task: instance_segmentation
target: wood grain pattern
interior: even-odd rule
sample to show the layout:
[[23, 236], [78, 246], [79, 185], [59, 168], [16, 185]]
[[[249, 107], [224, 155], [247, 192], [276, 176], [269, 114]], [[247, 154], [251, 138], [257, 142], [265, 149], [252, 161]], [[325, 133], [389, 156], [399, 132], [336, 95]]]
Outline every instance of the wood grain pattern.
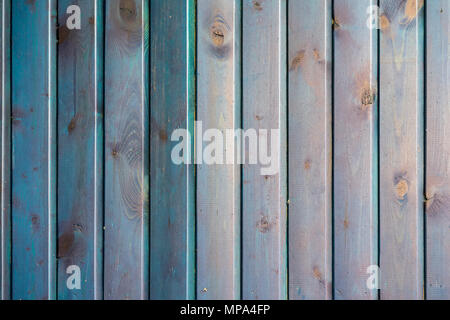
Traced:
[[[235, 160], [234, 164], [200, 164], [197, 168], [197, 236], [198, 240], [197, 251], [197, 294], [199, 299], [239, 299], [240, 295], [240, 166]], [[197, 78], [198, 84], [197, 97], [197, 120], [202, 122], [204, 132], [209, 129], [219, 129], [225, 137], [227, 129], [237, 129], [241, 127], [240, 92], [240, 40], [241, 2], [237, 0], [221, 0], [212, 2], [208, 0], [199, 0], [198, 5], [198, 56]], [[238, 151], [236, 142], [227, 140], [224, 149], [226, 153], [232, 150]]]
[[369, 266], [378, 264], [378, 133], [377, 120], [378, 114], [377, 63], [377, 30], [368, 28], [366, 24], [368, 17], [367, 9], [372, 5], [376, 5], [378, 1], [366, 0], [336, 0], [334, 4], [334, 114], [334, 257], [335, 299], [377, 299], [377, 290], [371, 290], [367, 288], [366, 282], [370, 275], [366, 272]]
[[18, 0], [12, 2], [12, 148], [13, 152], [12, 165], [12, 242], [12, 299], [56, 299], [56, 161], [56, 26], [56, 0], [40, 1]]
[[289, 20], [288, 32], [289, 48], [289, 160], [289, 299], [332, 299], [332, 199], [331, 195], [332, 177], [332, 151], [331, 60], [332, 49], [331, 28], [332, 10], [331, 1], [327, 0], [315, 1], [302, 0], [289, 2], [288, 14]]
[[186, 129], [191, 135], [190, 149], [186, 151], [193, 160], [193, 148], [195, 109], [195, 80], [194, 76], [195, 40], [195, 5], [193, 0], [170, 0], [166, 1], [152, 0], [151, 5], [151, 128], [150, 136], [151, 154], [150, 182], [151, 202], [151, 281], [151, 299], [195, 299], [195, 183], [194, 166], [185, 164], [177, 165], [172, 162], [171, 155], [175, 142], [170, 142], [172, 133], [177, 129]]
[[[99, 299], [103, 298], [102, 259], [103, 217], [103, 66], [103, 0], [85, 1], [60, 0], [58, 4], [59, 17], [58, 80], [58, 205], [58, 299]], [[69, 276], [66, 271], [70, 265], [79, 265], [81, 272], [81, 290], [68, 290], [66, 283]], [[66, 25], [69, 16], [66, 12], [70, 5], [78, 5], [81, 10], [81, 30], [69, 30]]]
[[446, 0], [426, 1], [426, 27], [427, 33], [426, 37], [427, 69], [426, 77], [427, 107], [426, 114], [427, 118], [426, 191], [426, 206], [427, 228], [426, 232], [427, 272], [426, 276], [427, 282], [427, 299], [450, 299], [450, 273], [449, 269], [450, 261], [450, 116], [449, 99], [450, 77], [450, 30], [449, 20], [450, 2]]
[[148, 272], [149, 268], [148, 253], [148, 174], [149, 158], [148, 135], [148, 93], [149, 61], [148, 57], [149, 15], [148, 1], [143, 0], [106, 1], [105, 86], [105, 216], [104, 293], [105, 299], [147, 299], [149, 287]]
[[10, 170], [11, 166], [11, 106], [10, 83], [11, 68], [10, 63], [10, 33], [11, 5], [10, 0], [4, 0], [0, 2], [0, 12], [1, 16], [0, 21], [1, 46], [0, 57], [0, 86], [1, 112], [0, 119], [1, 123], [0, 142], [0, 156], [1, 160], [0, 183], [0, 278], [0, 300], [6, 300], [10, 298], [11, 258], [11, 203], [10, 198], [11, 184], [11, 174]]
[[[267, 143], [273, 155], [278, 150], [279, 166], [278, 174], [272, 175], [262, 175], [263, 164], [250, 164], [247, 160], [243, 168], [243, 200], [242, 288], [242, 299], [287, 299], [287, 231], [286, 222], [287, 218], [286, 143], [286, 71], [286, 1], [267, 0], [265, 1], [243, 1], [243, 129], [267, 130], [280, 129], [280, 134], [276, 144]], [[245, 147], [243, 154], [248, 154], [249, 150]]]
[[423, 140], [424, 83], [423, 76], [424, 69], [423, 40], [423, 0], [400, 1], [396, 0], [381, 0], [380, 5], [382, 12], [380, 23], [381, 30], [380, 49], [380, 93], [380, 166], [380, 241], [381, 285], [381, 299], [422, 299], [424, 295], [423, 226], [424, 215], [423, 188], [424, 145]]

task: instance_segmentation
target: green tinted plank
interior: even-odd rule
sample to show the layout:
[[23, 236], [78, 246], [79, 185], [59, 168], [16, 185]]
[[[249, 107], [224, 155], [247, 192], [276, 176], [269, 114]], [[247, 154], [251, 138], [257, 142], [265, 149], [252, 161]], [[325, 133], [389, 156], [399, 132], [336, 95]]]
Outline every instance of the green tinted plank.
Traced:
[[369, 28], [366, 23], [368, 19], [367, 9], [372, 5], [376, 5], [377, 1], [367, 0], [335, 0], [334, 5], [334, 87], [334, 207], [334, 259], [335, 299], [377, 299], [377, 290], [368, 289], [366, 282], [370, 275], [366, 272], [371, 265], [378, 265], [378, 171], [377, 88], [377, 30]]
[[[274, 162], [277, 157], [279, 165], [274, 175], [265, 174], [261, 169], [270, 167], [262, 164], [260, 156], [257, 164], [251, 164], [248, 158], [243, 168], [243, 201], [242, 290], [242, 299], [287, 299], [287, 265], [286, 222], [287, 218], [286, 153], [286, 38], [286, 1], [268, 0], [266, 1], [243, 1], [243, 130], [256, 130], [259, 142], [263, 143], [261, 138], [262, 134], [259, 130], [269, 130], [267, 140], [268, 149]], [[271, 129], [279, 129], [279, 137], [272, 136]], [[243, 153], [249, 156], [253, 153], [246, 146]]]
[[381, 29], [380, 50], [380, 203], [380, 235], [381, 299], [422, 299], [424, 279], [423, 246], [423, 164], [424, 151], [423, 140], [423, 69], [424, 65], [423, 46], [423, 0], [400, 1], [396, 0], [380, 0], [382, 14], [380, 25]]
[[427, 72], [426, 76], [427, 102], [427, 115], [426, 194], [427, 238], [426, 242], [427, 262], [427, 299], [450, 299], [450, 165], [450, 116], [449, 99], [450, 77], [450, 53], [449, 20], [450, 2], [446, 0], [426, 1], [426, 14]]
[[[239, 299], [240, 293], [240, 165], [235, 161], [230, 164], [198, 164], [197, 171], [197, 296], [201, 299]], [[240, 40], [241, 4], [239, 0], [222, 0], [218, 1], [200, 0], [198, 4], [198, 23], [197, 108], [197, 121], [202, 121], [203, 131], [210, 129], [219, 129], [225, 138], [226, 130], [240, 128]], [[226, 151], [236, 149], [235, 141], [226, 140]]]
[[106, 1], [105, 54], [105, 241], [104, 264], [104, 299], [144, 299], [148, 298], [148, 172], [149, 151], [148, 146], [148, 72], [149, 68], [148, 59], [148, 1], [144, 0]]
[[332, 174], [331, 170], [332, 150], [331, 122], [332, 118], [331, 97], [331, 15], [332, 9], [330, 0], [315, 1], [302, 0], [289, 2], [288, 14], [289, 20], [288, 32], [289, 48], [289, 219], [289, 299], [330, 299], [332, 295], [332, 279], [331, 240], [332, 222], [331, 199]]
[[0, 300], [5, 300], [10, 298], [11, 256], [11, 223], [10, 190], [11, 174], [10, 170], [11, 162], [10, 126], [11, 108], [10, 83], [10, 24], [11, 4], [9, 0], [4, 0], [0, 2], [0, 12], [1, 16], [0, 23], [1, 44], [0, 59], [0, 86], [1, 112], [0, 119], [1, 123], [0, 142], [1, 147], [0, 152], [1, 164], [0, 181], [0, 238]]
[[[102, 277], [103, 199], [102, 181], [103, 163], [103, 91], [102, 87], [103, 61], [103, 0], [83, 1], [61, 0], [58, 3], [59, 19], [58, 76], [58, 227], [58, 295], [59, 299], [102, 299], [102, 289], [103, 284]], [[66, 14], [67, 8], [72, 5], [79, 5], [81, 12], [81, 30], [70, 30], [66, 25], [70, 14]], [[67, 268], [72, 265], [79, 266], [81, 273], [81, 290], [70, 290], [65, 282], [71, 274], [67, 274]]]
[[190, 156], [192, 164], [195, 108], [194, 72], [195, 42], [195, 5], [193, 0], [169, 0], [165, 1], [151, 0], [151, 105], [150, 134], [151, 156], [150, 166], [151, 232], [151, 261], [150, 274], [151, 290], [150, 295], [151, 299], [195, 299], [195, 279], [194, 275], [195, 257], [195, 187], [194, 166], [185, 164], [176, 165], [171, 159], [172, 149], [177, 143], [171, 141], [172, 135], [177, 128], [187, 130], [190, 134], [190, 147], [184, 156]]
[[18, 0], [12, 2], [12, 152], [12, 243], [12, 298], [17, 299], [56, 299], [56, 161], [56, 13], [56, 0], [40, 1]]

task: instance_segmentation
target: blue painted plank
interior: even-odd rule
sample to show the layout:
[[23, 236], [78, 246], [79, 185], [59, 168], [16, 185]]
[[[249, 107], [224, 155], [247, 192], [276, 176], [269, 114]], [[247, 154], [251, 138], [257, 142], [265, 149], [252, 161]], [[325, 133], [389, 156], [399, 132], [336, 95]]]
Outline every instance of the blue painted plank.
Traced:
[[368, 8], [378, 2], [373, 0], [336, 0], [334, 4], [334, 131], [334, 265], [335, 288], [334, 293], [336, 299], [378, 299], [378, 293], [376, 289], [367, 288], [367, 281], [372, 271], [369, 267], [377, 268], [378, 263], [378, 121], [377, 54], [378, 32], [376, 28], [368, 28], [367, 23], [369, 19]]
[[[221, 164], [198, 164], [197, 169], [197, 293], [198, 299], [239, 299], [240, 295], [240, 195], [241, 191], [240, 172], [241, 165], [234, 158], [233, 163], [227, 164], [224, 157]], [[241, 87], [240, 78], [241, 0], [220, 0], [212, 2], [208, 0], [199, 0], [198, 5], [198, 17], [197, 114], [197, 120], [202, 122], [203, 132], [209, 129], [219, 129], [225, 138], [226, 130], [234, 130], [241, 127], [240, 93]], [[236, 141], [225, 141], [224, 150], [238, 152]]]
[[150, 295], [151, 299], [195, 299], [195, 185], [194, 166], [185, 164], [175, 165], [171, 158], [172, 149], [178, 142], [171, 142], [172, 133], [177, 129], [187, 130], [190, 134], [190, 148], [185, 150], [193, 162], [193, 149], [195, 106], [195, 80], [194, 76], [195, 40], [195, 0], [169, 0], [165, 1], [151, 0], [151, 107], [150, 131], [151, 159], [150, 163], [151, 235], [151, 290]]
[[[63, 300], [82, 299], [99, 299], [103, 298], [102, 257], [103, 222], [103, 75], [103, 0], [88, 1], [60, 0], [58, 4], [59, 18], [58, 76], [58, 224], [58, 298]], [[67, 13], [67, 8], [72, 5], [79, 5], [81, 12], [81, 29], [70, 30], [66, 25], [68, 17], [72, 15]], [[79, 266], [81, 273], [81, 289], [69, 289], [66, 283], [69, 276], [67, 268], [74, 265]]]
[[332, 2], [328, 0], [313, 1], [307, 0], [289, 1], [288, 13], [289, 67], [289, 110], [288, 114], [289, 124], [289, 290], [289, 299], [332, 299], [332, 136], [331, 75], [332, 33], [331, 26]]
[[381, 15], [380, 21], [380, 94], [380, 237], [381, 299], [424, 299], [424, 237], [423, 233], [424, 211], [424, 183], [423, 179], [424, 157], [424, 37], [424, 19], [423, 0], [400, 1], [396, 0], [380, 0]]
[[[287, 299], [287, 179], [286, 164], [287, 160], [286, 131], [287, 120], [286, 109], [287, 62], [286, 51], [286, 0], [267, 0], [265, 1], [244, 1], [243, 6], [243, 120], [243, 130], [255, 129], [259, 142], [264, 144], [260, 130], [269, 130], [267, 140], [275, 143], [267, 143], [274, 162], [277, 157], [279, 165], [273, 172], [261, 170], [270, 166], [263, 165], [261, 156], [256, 164], [251, 164], [248, 158], [243, 167], [243, 205], [242, 214], [243, 218], [242, 273], [242, 299]], [[272, 129], [279, 129], [279, 137], [273, 136]], [[251, 151], [246, 146], [242, 154], [251, 155]]]
[[1, 148], [0, 153], [1, 162], [0, 183], [0, 238], [0, 300], [6, 300], [10, 298], [11, 256], [11, 207], [10, 190], [11, 174], [10, 170], [11, 166], [11, 146], [10, 141], [11, 137], [10, 133], [11, 127], [11, 106], [10, 83], [10, 74], [11, 70], [10, 61], [10, 23], [11, 5], [10, 0], [4, 0], [0, 2], [0, 12], [1, 16], [0, 23], [1, 44], [0, 59], [0, 89], [1, 109], [0, 122], [1, 120], [0, 144]]
[[148, 49], [149, 24], [148, 17], [148, 1], [143, 0], [106, 1], [105, 52], [105, 240], [104, 263], [104, 299], [147, 299], [149, 283], [148, 274], [148, 171], [149, 159], [148, 136], [148, 114], [149, 110], [148, 91], [149, 64]]
[[56, 17], [56, 0], [32, 1], [21, 0], [12, 2], [12, 154], [12, 242], [12, 299], [56, 299], [56, 153]]
[[450, 72], [450, 25], [449, 21], [450, 4], [448, 0], [426, 1], [426, 33], [427, 72], [426, 76], [427, 104], [426, 114], [427, 118], [426, 183], [426, 205], [427, 227], [426, 234], [427, 272], [426, 277], [427, 281], [426, 294], [427, 299], [450, 299], [450, 184], [450, 108], [449, 104]]

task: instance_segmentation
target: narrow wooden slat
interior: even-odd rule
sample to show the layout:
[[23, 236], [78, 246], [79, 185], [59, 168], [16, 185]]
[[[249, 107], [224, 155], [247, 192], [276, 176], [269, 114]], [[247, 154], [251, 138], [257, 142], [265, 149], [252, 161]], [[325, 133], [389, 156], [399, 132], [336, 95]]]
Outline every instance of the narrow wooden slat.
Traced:
[[[58, 4], [59, 18], [58, 79], [58, 205], [58, 299], [102, 299], [102, 275], [103, 193], [102, 189], [103, 153], [103, 91], [102, 86], [103, 64], [103, 0], [85, 1], [60, 0]], [[71, 14], [66, 14], [67, 8], [72, 5], [79, 5], [81, 12], [81, 30], [70, 30], [67, 26], [67, 21]], [[81, 273], [81, 290], [68, 289], [66, 282], [71, 273], [67, 274], [67, 268], [72, 265], [79, 266]]]
[[426, 244], [427, 260], [427, 299], [450, 299], [450, 191], [450, 112], [449, 99], [450, 77], [450, 30], [449, 20], [450, 2], [446, 0], [426, 1], [426, 34], [427, 72], [426, 76], [427, 86], [427, 108], [426, 112], [427, 118], [426, 192], [427, 240]]
[[[243, 168], [243, 212], [242, 295], [243, 299], [287, 299], [287, 265], [286, 222], [287, 218], [286, 145], [286, 65], [286, 1], [267, 0], [263, 1], [243, 1], [243, 130], [255, 129], [259, 139], [262, 135], [259, 129], [268, 130], [268, 150], [274, 155], [278, 151], [279, 164], [278, 173], [274, 175], [265, 175], [260, 169], [269, 167], [261, 164], [259, 156], [258, 164], [249, 164], [249, 158]], [[271, 129], [280, 129], [278, 145], [271, 145]], [[243, 154], [251, 155], [249, 148], [245, 147]]]
[[13, 150], [12, 167], [12, 242], [12, 298], [17, 299], [56, 299], [56, 163], [56, 28], [56, 0], [40, 1], [12, 1], [12, 146]]
[[423, 134], [423, 90], [423, 69], [424, 65], [423, 46], [423, 0], [400, 1], [396, 0], [380, 0], [382, 14], [380, 21], [381, 32], [380, 47], [380, 174], [380, 252], [381, 274], [381, 299], [422, 299], [424, 290], [423, 235], [423, 190], [423, 159], [424, 155]]
[[[226, 164], [225, 154], [221, 164], [199, 164], [197, 168], [197, 240], [197, 294], [199, 299], [239, 299], [240, 295], [240, 164], [236, 161], [232, 164]], [[197, 121], [201, 121], [203, 130], [214, 129], [220, 130], [225, 138], [227, 130], [240, 128], [240, 42], [241, 2], [237, 0], [220, 0], [212, 2], [208, 0], [198, 0], [198, 56], [197, 78], [198, 84], [197, 97]], [[234, 141], [225, 140], [225, 152], [236, 149]]]
[[1, 165], [0, 178], [1, 183], [0, 188], [0, 228], [1, 226], [0, 235], [0, 300], [6, 300], [10, 298], [11, 256], [11, 222], [10, 218], [11, 212], [10, 202], [11, 162], [10, 128], [11, 120], [10, 71], [10, 22], [11, 5], [10, 0], [2, 0], [0, 3], [0, 12], [1, 16], [0, 23], [1, 44], [0, 59], [0, 84], [1, 112], [0, 119], [1, 123], [0, 142], [1, 149], [0, 150]]
[[151, 0], [151, 106], [150, 133], [151, 155], [150, 183], [151, 203], [151, 294], [151, 299], [195, 299], [195, 279], [194, 275], [195, 259], [195, 187], [194, 166], [184, 164], [176, 165], [171, 158], [172, 149], [177, 142], [171, 142], [172, 133], [177, 129], [185, 129], [191, 134], [190, 150], [185, 150], [190, 157], [192, 163], [195, 108], [194, 65], [195, 51], [195, 0], [169, 0], [165, 1]]
[[315, 1], [300, 0], [289, 2], [288, 14], [289, 70], [289, 188], [289, 299], [330, 299], [332, 295], [332, 241], [331, 237], [332, 225], [331, 195], [332, 179], [332, 149], [331, 122], [332, 118], [331, 97], [331, 56], [332, 50], [331, 27], [332, 2], [328, 0]]
[[104, 264], [104, 299], [148, 299], [148, 245], [148, 163], [149, 159], [148, 136], [148, 73], [149, 69], [148, 48], [149, 24], [148, 17], [148, 1], [144, 0], [106, 1], [105, 54], [105, 241]]
[[334, 149], [334, 258], [335, 299], [377, 299], [377, 290], [367, 288], [366, 282], [370, 275], [366, 272], [371, 265], [378, 266], [378, 144], [377, 115], [377, 29], [367, 27], [368, 14], [367, 9], [372, 5], [376, 5], [378, 1], [368, 0], [335, 0], [334, 5]]

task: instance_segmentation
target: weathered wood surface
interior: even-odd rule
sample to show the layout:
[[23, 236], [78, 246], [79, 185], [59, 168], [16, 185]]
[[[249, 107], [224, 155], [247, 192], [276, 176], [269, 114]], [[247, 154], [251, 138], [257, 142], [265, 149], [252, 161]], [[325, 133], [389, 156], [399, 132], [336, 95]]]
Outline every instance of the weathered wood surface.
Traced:
[[289, 299], [332, 299], [332, 199], [331, 195], [332, 183], [332, 143], [331, 68], [332, 40], [331, 36], [332, 2], [328, 0], [315, 1], [302, 0], [289, 2], [288, 14], [289, 68], [289, 173]]
[[148, 97], [149, 65], [148, 53], [149, 21], [149, 3], [145, 0], [106, 1], [105, 51], [106, 55], [105, 64], [105, 242], [104, 265], [104, 299], [147, 299], [149, 290], [148, 218], [148, 174], [149, 170], [148, 121], [149, 104]]
[[[103, 299], [103, 274], [102, 254], [103, 222], [103, 77], [103, 0], [85, 1], [59, 0], [58, 5], [59, 18], [58, 73], [58, 245], [58, 299]], [[65, 282], [71, 274], [67, 274], [67, 268], [73, 265], [79, 266], [81, 273], [81, 290], [69, 290]], [[72, 5], [79, 5], [81, 12], [81, 30], [68, 30], [67, 21], [71, 14], [67, 14], [67, 8]]]
[[40, 1], [21, 1], [12, 1], [12, 151], [12, 242], [12, 298], [17, 299], [56, 299], [56, 90], [56, 0]]
[[428, 299], [450, 299], [450, 167], [450, 112], [449, 99], [450, 77], [450, 53], [449, 20], [450, 2], [446, 0], [426, 1], [426, 28], [427, 32], [426, 41], [427, 64], [426, 83], [427, 100], [426, 121], [427, 132], [426, 169], [426, 234], [427, 272], [426, 276], [427, 282], [426, 293]]
[[[286, 140], [286, 124], [287, 120], [286, 109], [287, 62], [286, 51], [286, 1], [270, 0], [266, 1], [243, 1], [243, 89], [243, 130], [255, 129], [259, 138], [261, 137], [260, 129], [268, 130], [268, 149], [279, 161], [278, 173], [267, 176], [260, 170], [269, 166], [259, 164], [249, 164], [248, 156], [243, 167], [242, 208], [243, 224], [242, 241], [242, 299], [287, 299], [287, 221]], [[273, 144], [271, 129], [280, 129], [279, 137]], [[243, 153], [249, 156], [251, 152], [247, 143]]]
[[[224, 141], [224, 152], [223, 164], [198, 164], [197, 172], [197, 298], [202, 299], [240, 299], [240, 163], [227, 164], [225, 157], [230, 151], [238, 151], [236, 141]], [[202, 122], [203, 130], [218, 129], [226, 138], [226, 130], [241, 128], [240, 90], [241, 34], [241, 0], [220, 0], [216, 1], [200, 0], [197, 3], [199, 8], [197, 17], [198, 21], [197, 108], [197, 120]]]
[[424, 293], [423, 229], [424, 199], [423, 181], [424, 153], [424, 81], [423, 77], [424, 67], [424, 36], [423, 0], [400, 1], [396, 0], [380, 0], [382, 14], [380, 21], [380, 95], [380, 235], [381, 299], [423, 299]]
[[366, 282], [370, 275], [367, 271], [370, 265], [378, 265], [378, 135], [377, 118], [378, 114], [377, 65], [377, 30], [369, 28], [366, 23], [368, 19], [367, 9], [372, 5], [376, 5], [378, 1], [368, 0], [336, 0], [334, 4], [334, 143], [334, 272], [335, 285], [334, 294], [336, 299], [377, 299], [377, 290], [371, 290], [367, 288]]
[[11, 136], [10, 132], [11, 128], [11, 106], [10, 83], [11, 66], [10, 65], [10, 39], [11, 5], [10, 0], [4, 0], [0, 2], [0, 12], [1, 16], [0, 21], [1, 46], [0, 57], [0, 88], [1, 110], [0, 119], [1, 123], [0, 134], [0, 157], [1, 161], [0, 166], [0, 223], [0, 300], [6, 300], [10, 298], [11, 258], [11, 212], [10, 193], [11, 173], [10, 169], [11, 163]]
[[171, 135], [177, 129], [186, 129], [191, 137], [189, 150], [185, 150], [193, 162], [193, 150], [195, 107], [195, 80], [194, 76], [195, 42], [195, 0], [171, 0], [165, 1], [151, 0], [151, 89], [150, 146], [151, 154], [150, 169], [151, 229], [150, 234], [151, 240], [150, 295], [151, 299], [195, 299], [195, 186], [194, 165], [176, 165], [171, 158], [172, 149], [176, 143], [171, 141]]

